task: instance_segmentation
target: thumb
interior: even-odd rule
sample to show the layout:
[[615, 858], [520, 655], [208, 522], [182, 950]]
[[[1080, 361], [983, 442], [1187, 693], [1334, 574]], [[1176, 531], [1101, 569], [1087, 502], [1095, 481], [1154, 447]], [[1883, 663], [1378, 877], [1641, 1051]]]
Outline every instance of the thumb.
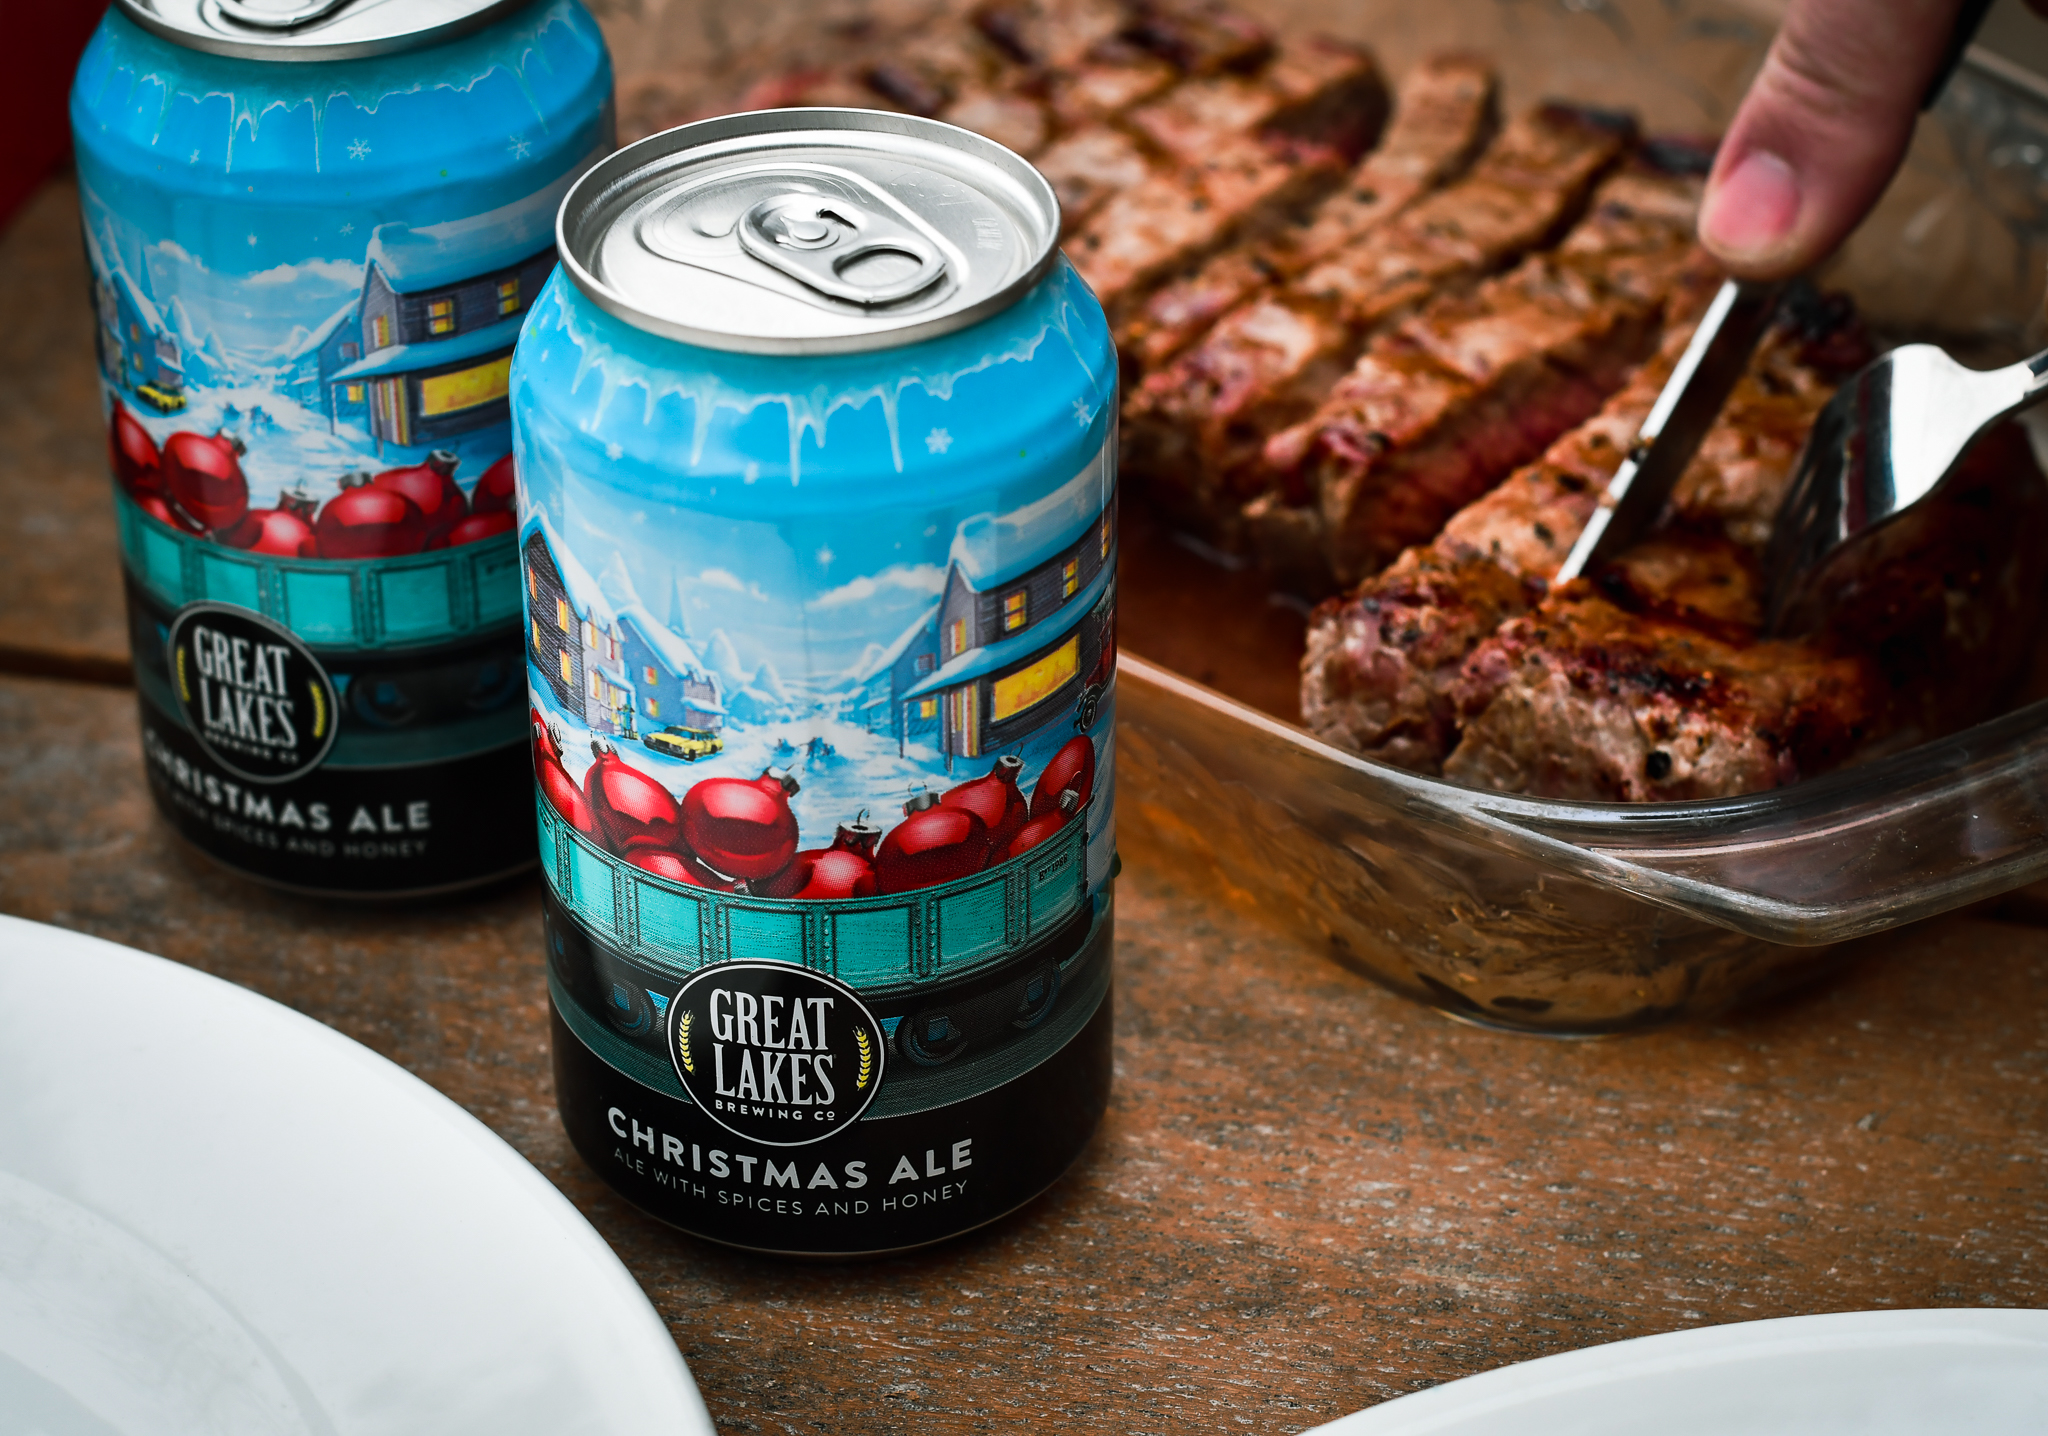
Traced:
[[1737, 276], [1754, 279], [1785, 278], [1808, 268], [1833, 251], [1876, 202], [1906, 151], [1923, 94], [1944, 54], [1961, 0], [1795, 0], [1718, 153], [1704, 196], [1700, 224], [1702, 242]]

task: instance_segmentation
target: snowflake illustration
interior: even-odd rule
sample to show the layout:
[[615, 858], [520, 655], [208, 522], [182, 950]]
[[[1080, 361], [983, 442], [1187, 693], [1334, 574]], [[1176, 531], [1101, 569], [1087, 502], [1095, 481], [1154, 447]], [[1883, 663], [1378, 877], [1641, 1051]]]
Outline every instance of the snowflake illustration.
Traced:
[[194, 149], [189, 156], [188, 163], [197, 163], [202, 155], [200, 149]]
[[357, 160], [365, 159], [371, 151], [371, 147], [366, 140], [358, 138], [348, 145], [347, 150], [350, 157]]
[[515, 159], [524, 159], [529, 157], [531, 150], [531, 143], [520, 136], [516, 135], [510, 137], [509, 151]]
[[829, 547], [820, 547], [815, 556], [817, 562], [821, 568], [828, 568], [833, 561], [835, 556]]
[[252, 247], [258, 244], [258, 236], [252, 233], [247, 236], [247, 243]]
[[346, 222], [339, 228], [339, 233], [345, 236], [353, 233], [355, 227], [352, 222]]
[[607, 459], [616, 462], [622, 458], [623, 452], [622, 446], [616, 442], [611, 442], [606, 445], [605, 451]]
[[1095, 412], [1087, 406], [1085, 400], [1077, 398], [1072, 403], [1073, 412], [1079, 426], [1085, 430], [1092, 421]]
[[924, 440], [929, 453], [945, 455], [953, 441], [949, 433], [944, 428], [933, 428]]

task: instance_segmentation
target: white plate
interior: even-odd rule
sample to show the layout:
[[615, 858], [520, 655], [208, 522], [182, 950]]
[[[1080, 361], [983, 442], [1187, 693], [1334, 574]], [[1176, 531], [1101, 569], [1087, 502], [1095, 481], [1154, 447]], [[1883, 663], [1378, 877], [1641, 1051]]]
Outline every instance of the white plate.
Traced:
[[1400, 1398], [1315, 1429], [1309, 1436], [1670, 1436], [1935, 1436], [1968, 1431], [1973, 1436], [2039, 1436], [2048, 1431], [2048, 1311], [1974, 1309], [1854, 1312], [1738, 1323], [1630, 1340], [1530, 1361]]
[[0, 917], [0, 1436], [160, 1436], [369, 1436], [374, 1433], [714, 1436], [712, 1422], [668, 1331], [628, 1272], [575, 1208], [509, 1146], [433, 1089], [351, 1040], [282, 1006], [183, 966], [57, 929]]

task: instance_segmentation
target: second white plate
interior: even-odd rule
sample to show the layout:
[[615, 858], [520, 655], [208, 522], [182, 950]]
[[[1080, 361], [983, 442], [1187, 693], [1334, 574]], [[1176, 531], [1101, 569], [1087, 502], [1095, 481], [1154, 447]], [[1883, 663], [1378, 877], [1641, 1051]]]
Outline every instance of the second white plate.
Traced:
[[1972, 1309], [1851, 1312], [1730, 1324], [1617, 1342], [1522, 1363], [1409, 1395], [1317, 1428], [1309, 1436], [1672, 1436], [1998, 1436], [2039, 1436], [2048, 1430], [2048, 1311]]

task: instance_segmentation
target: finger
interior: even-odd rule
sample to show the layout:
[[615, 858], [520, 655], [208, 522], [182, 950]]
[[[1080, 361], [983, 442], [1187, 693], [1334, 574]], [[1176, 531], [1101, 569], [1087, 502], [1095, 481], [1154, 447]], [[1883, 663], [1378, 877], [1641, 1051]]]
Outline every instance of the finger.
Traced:
[[1749, 279], [1785, 278], [1810, 267], [1835, 249], [1879, 197], [1906, 151], [1923, 93], [1944, 53], [1960, 0], [1794, 0], [1785, 22], [1720, 148], [1704, 199], [1700, 226], [1702, 241], [1734, 274]]

